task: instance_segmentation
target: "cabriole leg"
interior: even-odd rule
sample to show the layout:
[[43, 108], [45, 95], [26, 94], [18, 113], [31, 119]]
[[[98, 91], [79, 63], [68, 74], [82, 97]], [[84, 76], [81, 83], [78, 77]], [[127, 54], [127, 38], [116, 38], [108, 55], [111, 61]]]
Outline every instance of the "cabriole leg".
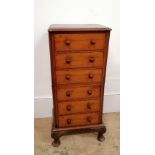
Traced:
[[58, 147], [59, 146], [61, 142], [60, 141], [60, 136], [62, 136], [58, 133], [52, 133], [51, 136], [54, 140], [52, 143], [52, 144], [54, 147]]
[[106, 139], [105, 138], [103, 134], [106, 132], [106, 128], [104, 127], [100, 129], [99, 128], [98, 135], [97, 139], [102, 142]]

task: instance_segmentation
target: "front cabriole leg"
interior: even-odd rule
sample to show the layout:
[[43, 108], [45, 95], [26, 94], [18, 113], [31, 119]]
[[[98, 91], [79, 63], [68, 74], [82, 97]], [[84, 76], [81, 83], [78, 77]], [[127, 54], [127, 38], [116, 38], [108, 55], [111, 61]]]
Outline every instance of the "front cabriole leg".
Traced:
[[104, 142], [105, 138], [103, 134], [106, 132], [106, 127], [104, 125], [104, 127], [99, 129], [98, 131], [98, 135], [97, 139], [102, 142], [103, 140]]
[[53, 132], [51, 135], [51, 136], [54, 140], [52, 143], [52, 144], [54, 147], [58, 147], [60, 144], [61, 143], [60, 140], [61, 135], [57, 132]]

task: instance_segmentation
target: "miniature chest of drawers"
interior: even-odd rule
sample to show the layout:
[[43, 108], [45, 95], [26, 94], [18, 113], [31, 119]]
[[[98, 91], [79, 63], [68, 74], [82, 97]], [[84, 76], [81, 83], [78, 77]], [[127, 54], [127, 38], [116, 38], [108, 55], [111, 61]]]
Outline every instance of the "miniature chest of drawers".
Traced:
[[99, 132], [97, 137], [100, 141], [104, 140], [104, 134], [106, 130], [104, 123], [102, 119], [104, 90], [105, 79], [107, 59], [108, 52], [108, 48], [110, 33], [111, 29], [107, 27], [100, 25], [96, 25], [92, 24], [90, 25], [51, 25], [48, 30], [49, 34], [49, 44], [50, 48], [51, 68], [52, 84], [53, 100], [53, 123], [51, 133], [52, 139], [54, 137], [53, 146], [58, 146], [60, 143], [60, 137], [66, 134], [82, 133], [87, 132]]

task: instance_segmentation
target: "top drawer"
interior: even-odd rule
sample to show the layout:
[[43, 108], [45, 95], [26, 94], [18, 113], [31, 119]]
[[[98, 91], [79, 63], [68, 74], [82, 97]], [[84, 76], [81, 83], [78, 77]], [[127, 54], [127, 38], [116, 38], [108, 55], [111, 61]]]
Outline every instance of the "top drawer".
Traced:
[[78, 50], [91, 50], [104, 49], [105, 47], [105, 33], [81, 33], [77, 34], [55, 34], [54, 36], [55, 46], [55, 50], [57, 51], [61, 51]]

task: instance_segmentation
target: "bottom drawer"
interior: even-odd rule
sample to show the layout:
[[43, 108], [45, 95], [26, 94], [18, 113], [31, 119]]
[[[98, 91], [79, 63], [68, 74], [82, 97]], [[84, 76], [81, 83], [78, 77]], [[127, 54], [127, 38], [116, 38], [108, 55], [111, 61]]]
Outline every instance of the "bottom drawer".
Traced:
[[79, 126], [88, 125], [95, 124], [99, 124], [99, 113], [89, 113], [85, 114], [77, 114], [73, 115], [59, 116], [58, 120], [59, 124], [58, 122], [58, 127], [66, 127]]

